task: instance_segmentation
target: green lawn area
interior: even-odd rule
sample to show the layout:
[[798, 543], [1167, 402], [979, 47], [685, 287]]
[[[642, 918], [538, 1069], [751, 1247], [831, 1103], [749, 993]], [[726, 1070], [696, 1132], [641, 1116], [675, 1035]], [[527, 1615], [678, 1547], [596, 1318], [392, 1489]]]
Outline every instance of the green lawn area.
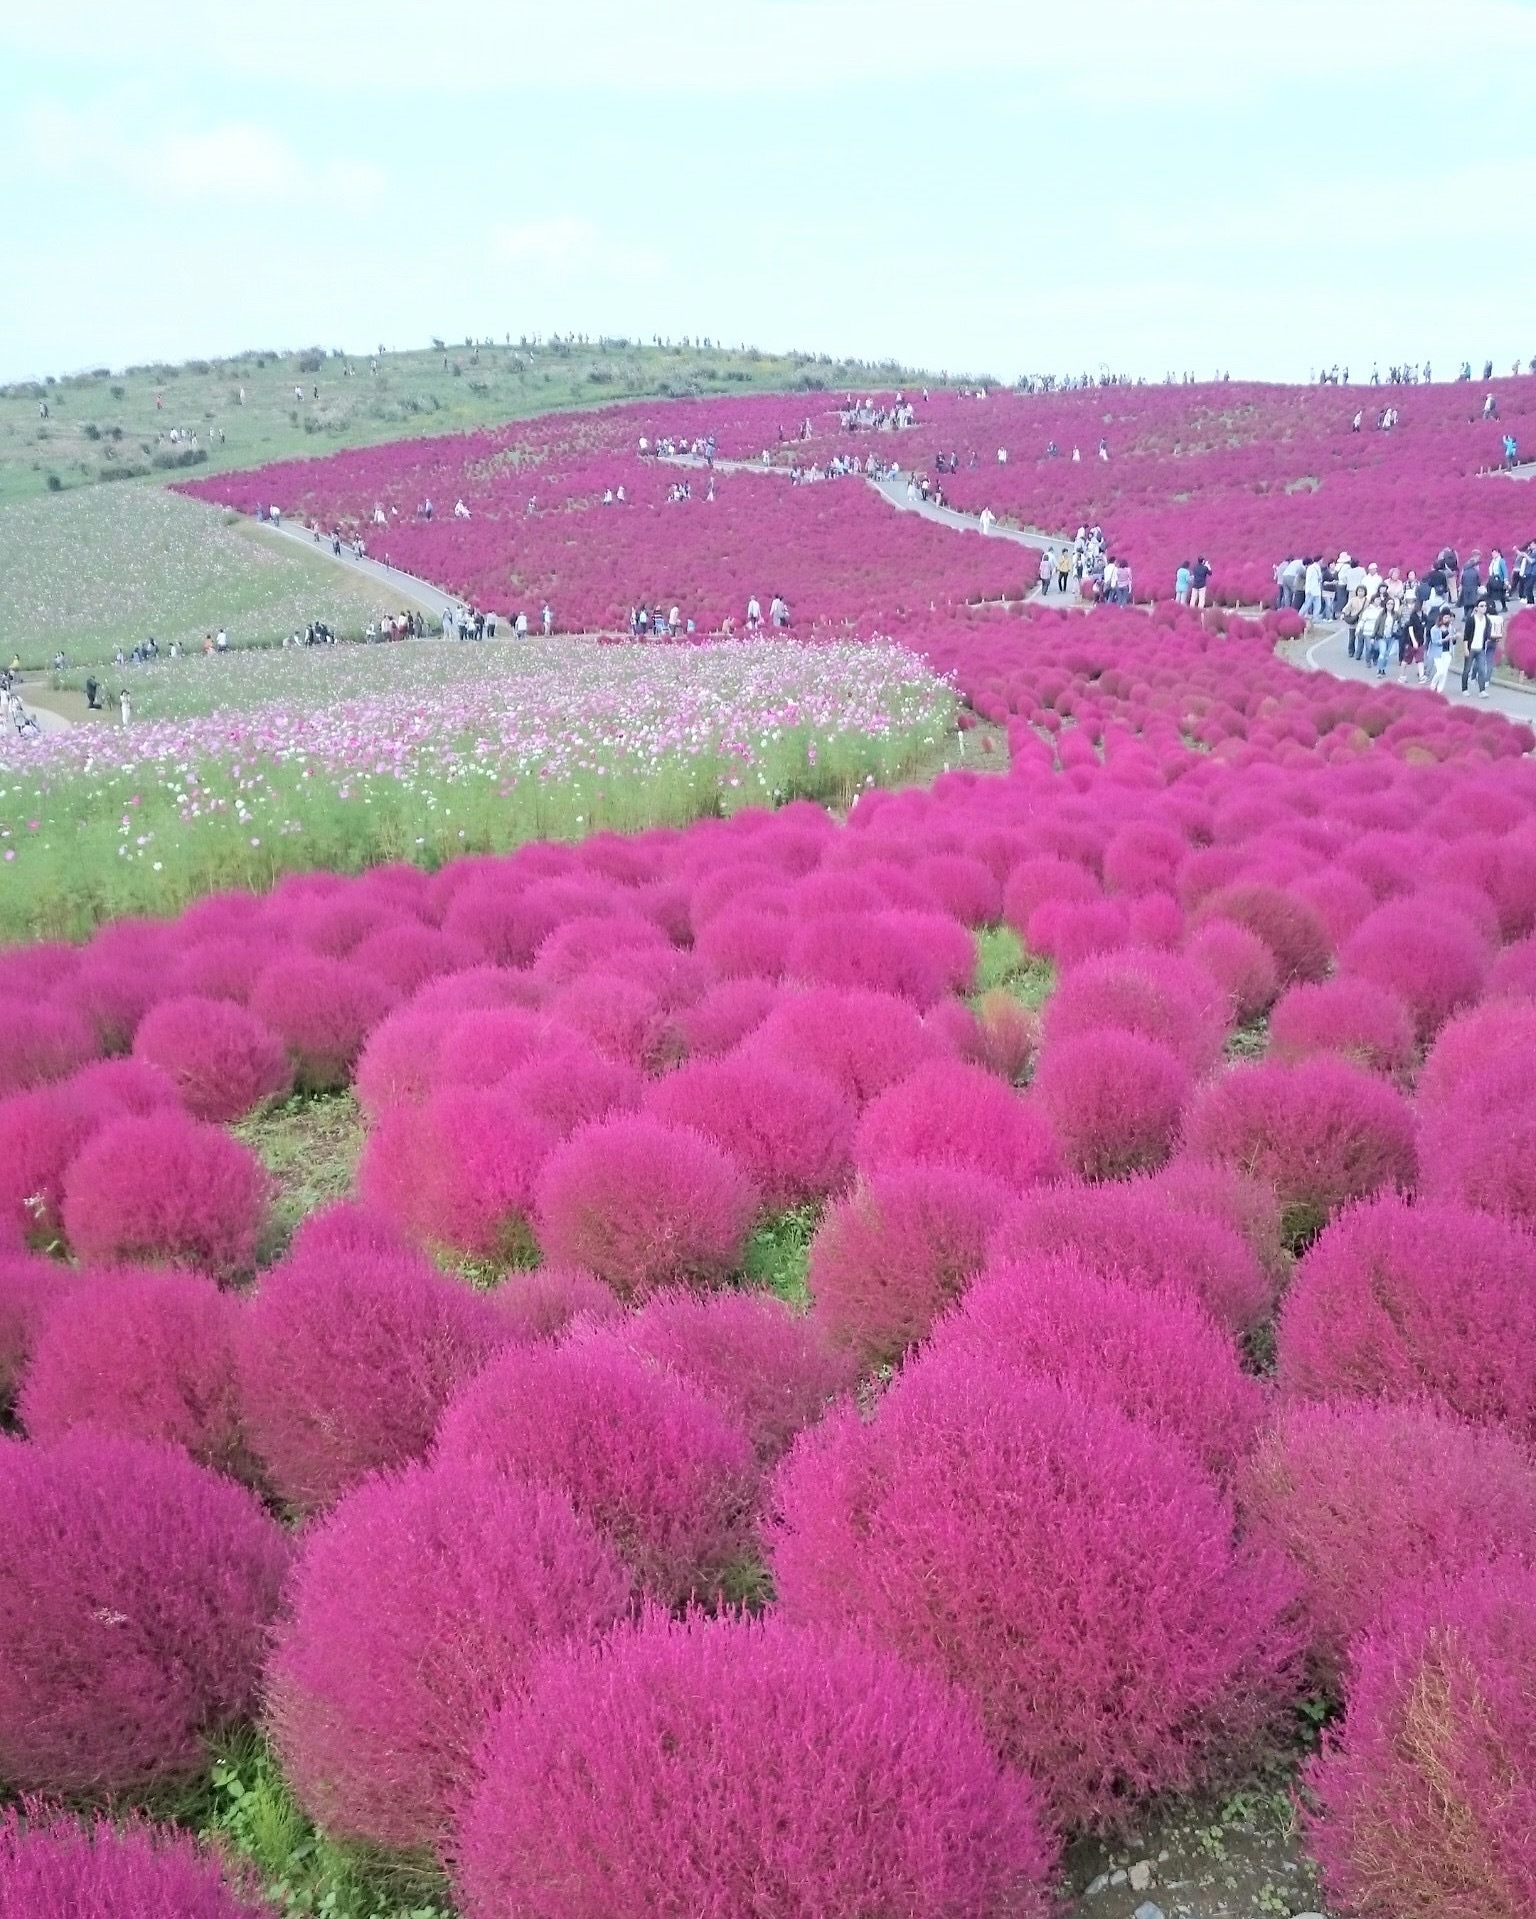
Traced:
[[147, 481], [0, 502], [0, 657], [7, 663], [18, 653], [25, 667], [42, 666], [61, 648], [72, 665], [101, 663], [153, 633], [163, 648], [178, 639], [186, 650], [200, 648], [206, 633], [225, 627], [234, 646], [268, 645], [319, 617], [344, 634], [359, 634], [369, 619], [395, 607], [396, 597], [331, 560], [231, 515]]

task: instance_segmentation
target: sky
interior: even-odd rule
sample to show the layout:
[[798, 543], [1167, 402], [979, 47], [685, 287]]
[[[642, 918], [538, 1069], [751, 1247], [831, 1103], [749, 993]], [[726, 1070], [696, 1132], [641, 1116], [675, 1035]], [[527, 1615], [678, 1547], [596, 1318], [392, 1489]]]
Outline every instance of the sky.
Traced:
[[1429, 360], [1442, 378], [1463, 358], [1508, 369], [1535, 356], [1536, 0], [741, 0], [376, 0], [343, 8], [329, 0], [0, 0], [0, 380], [265, 347], [406, 347], [446, 339], [577, 333], [696, 339], [845, 355], [1005, 380], [1042, 372], [1196, 373], [1301, 380], [1322, 366]]

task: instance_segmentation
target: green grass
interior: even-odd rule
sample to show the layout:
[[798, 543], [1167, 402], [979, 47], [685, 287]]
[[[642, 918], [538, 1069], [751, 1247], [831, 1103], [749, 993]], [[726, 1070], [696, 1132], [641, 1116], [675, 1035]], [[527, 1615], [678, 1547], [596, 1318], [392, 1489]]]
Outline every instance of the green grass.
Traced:
[[72, 666], [103, 665], [153, 633], [163, 649], [178, 640], [186, 651], [199, 652], [206, 636], [223, 626], [235, 647], [273, 646], [311, 620], [323, 619], [342, 634], [360, 634], [369, 620], [398, 608], [400, 596], [277, 534], [157, 485], [92, 488], [56, 498], [0, 500], [0, 660], [41, 668], [61, 649]]
[[749, 1239], [743, 1265], [743, 1275], [749, 1285], [768, 1291], [799, 1311], [811, 1304], [807, 1281], [810, 1246], [821, 1220], [821, 1207], [810, 1203], [760, 1220]]
[[978, 954], [975, 988], [976, 998], [990, 991], [1003, 990], [1032, 1010], [1038, 1010], [1050, 996], [1055, 984], [1055, 968], [1046, 958], [1028, 952], [1010, 927], [1000, 925], [981, 929], [975, 936]]
[[[223, 360], [90, 373], [0, 388], [0, 500], [50, 494], [50, 481], [66, 493], [126, 472], [176, 479], [423, 435], [451, 433], [562, 410], [645, 397], [825, 389], [936, 380], [890, 364], [877, 367], [818, 356], [605, 342], [502, 344], [387, 352], [376, 364], [366, 355], [245, 353]], [[207, 456], [185, 467], [169, 465], [189, 452]], [[197, 441], [172, 446], [166, 437], [172, 429]]]
[[362, 1115], [350, 1090], [325, 1095], [296, 1095], [270, 1110], [237, 1124], [232, 1131], [253, 1150], [271, 1175], [275, 1191], [268, 1227], [258, 1254], [259, 1264], [268, 1264], [283, 1254], [302, 1220], [320, 1207], [349, 1196], [365, 1137]]

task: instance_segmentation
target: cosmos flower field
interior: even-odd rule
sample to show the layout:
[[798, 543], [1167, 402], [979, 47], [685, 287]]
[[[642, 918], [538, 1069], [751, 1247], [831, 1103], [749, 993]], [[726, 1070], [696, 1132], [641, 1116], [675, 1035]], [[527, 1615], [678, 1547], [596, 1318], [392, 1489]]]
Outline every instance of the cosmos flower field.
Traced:
[[[945, 724], [1003, 743], [925, 784], [867, 786], [835, 810], [788, 792], [617, 832], [562, 816], [557, 835], [207, 890], [175, 914], [110, 918], [83, 942], [17, 943], [0, 953], [0, 1888], [22, 1915], [451, 1912], [463, 1919], [1045, 1919], [1079, 1894], [1085, 1845], [1113, 1847], [1169, 1806], [1289, 1794], [1316, 1879], [1288, 1901], [1362, 1919], [1517, 1919], [1536, 1898], [1536, 735], [1485, 708], [1286, 665], [1273, 651], [1280, 623], [1169, 607], [1082, 613], [976, 604], [900, 582], [861, 606], [828, 598], [852, 632], [905, 594], [884, 641], [584, 650], [567, 643], [564, 719], [508, 672], [481, 809], [533, 736], [535, 756], [610, 751], [689, 760], [797, 729], [796, 765], [842, 724], [850, 740]], [[372, 709], [338, 662], [332, 696], [150, 722], [145, 768], [225, 762], [247, 812], [293, 770], [439, 799], [469, 779], [457, 672]], [[348, 1100], [363, 1148], [347, 1195], [279, 1231], [268, 1165], [249, 1144], [254, 1118]], [[868, 494], [861, 482], [736, 478], [765, 502]], [[373, 736], [365, 766], [330, 730]]]

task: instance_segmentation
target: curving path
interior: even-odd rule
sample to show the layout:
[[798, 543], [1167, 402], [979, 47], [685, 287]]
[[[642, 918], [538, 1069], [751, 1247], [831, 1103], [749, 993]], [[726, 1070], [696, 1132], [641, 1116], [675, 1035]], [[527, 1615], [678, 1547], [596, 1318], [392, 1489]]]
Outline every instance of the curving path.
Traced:
[[413, 605], [429, 615], [434, 624], [434, 633], [439, 633], [444, 611], [456, 615], [464, 602], [441, 587], [367, 555], [359, 559], [344, 544], [339, 555], [333, 553], [330, 543], [323, 536], [317, 541], [309, 530], [302, 526], [284, 522], [274, 526], [270, 521], [258, 523], [253, 520], [251, 526], [260, 525], [267, 536], [292, 542], [313, 553], [320, 554], [364, 578], [389, 587], [406, 605]]
[[[1368, 664], [1349, 658], [1346, 629], [1339, 623], [1313, 628], [1315, 636], [1297, 644], [1296, 663], [1311, 671], [1324, 671], [1338, 678], [1359, 681], [1375, 681], [1378, 677]], [[1460, 666], [1448, 678], [1446, 694], [1438, 696], [1411, 677], [1405, 684], [1409, 690], [1424, 692], [1424, 696], [1493, 709], [1514, 720], [1536, 723], [1536, 685], [1528, 690], [1496, 677], [1487, 698], [1480, 696], [1473, 684], [1465, 695], [1460, 690]], [[1397, 684], [1397, 669], [1393, 666], [1378, 683]]]

